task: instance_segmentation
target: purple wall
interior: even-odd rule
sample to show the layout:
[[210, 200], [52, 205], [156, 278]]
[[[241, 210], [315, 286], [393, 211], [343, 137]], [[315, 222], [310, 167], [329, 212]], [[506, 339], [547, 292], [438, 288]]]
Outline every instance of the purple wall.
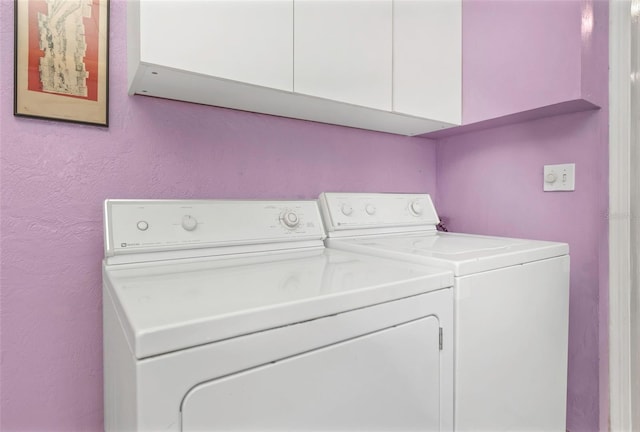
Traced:
[[[445, 139], [438, 143], [438, 209], [452, 231], [560, 241], [570, 243], [571, 264], [570, 323], [569, 336], [568, 429], [575, 432], [596, 431], [599, 427], [599, 359], [600, 341], [598, 309], [606, 305], [606, 287], [600, 286], [600, 251], [606, 244], [607, 222], [607, 149], [606, 142], [607, 120], [606, 113], [601, 111], [572, 114]], [[542, 165], [576, 162], [576, 192], [543, 193]], [[540, 311], [540, 319], [544, 319], [544, 311]]]
[[[573, 46], [575, 38], [555, 39], [555, 45], [567, 44], [580, 54], [578, 59], [583, 69], [582, 87], [592, 99], [601, 103], [602, 109], [553, 117], [441, 139], [437, 146], [438, 209], [452, 231], [563, 241], [571, 245], [571, 285], [568, 402], [567, 425], [571, 432], [606, 430], [608, 419], [607, 357], [608, 349], [608, 108], [608, 3], [604, 1], [537, 2], [489, 2], [467, 1], [463, 7], [463, 54], [464, 88], [473, 85], [482, 87], [487, 91], [494, 79], [496, 86], [530, 82], [532, 91], [553, 79], [558, 72], [544, 64], [515, 62], [501, 65], [499, 77], [485, 75], [492, 65], [496, 70], [494, 54], [489, 45], [483, 48], [484, 64], [470, 51], [480, 36], [478, 30], [504, 24], [506, 10], [516, 15], [529, 14], [531, 21], [542, 22], [536, 13], [546, 8], [553, 22], [553, 11], [576, 18], [566, 29], [579, 33], [582, 16], [588, 24], [591, 11], [594, 17], [592, 34], [583, 32], [578, 40], [581, 45]], [[522, 39], [522, 31], [528, 33], [525, 53], [542, 61], [551, 44], [546, 34], [548, 27], [519, 25], [512, 28], [512, 33], [493, 45], [498, 49]], [[576, 192], [543, 193], [543, 165], [576, 162]], [[514, 87], [507, 92], [500, 88], [486, 111], [514, 109], [525, 101], [534, 100], [533, 92], [522, 98], [522, 90]], [[554, 52], [563, 52], [567, 47], [556, 46], [548, 61], [562, 67], [562, 62], [554, 57]], [[493, 4], [493, 8], [483, 9], [480, 4]], [[486, 102], [477, 99], [475, 109]], [[584, 12], [575, 14], [576, 6]], [[467, 103], [467, 92], [462, 96]]]
[[[596, 430], [606, 424], [607, 196], [607, 109], [555, 117], [442, 139], [436, 146], [430, 141], [147, 98], [126, 96], [125, 0], [111, 1], [111, 125], [108, 129], [12, 117], [13, 1], [0, 0], [0, 234], [1, 260], [0, 327], [2, 339], [0, 367], [2, 430], [46, 430], [85, 431], [102, 429], [101, 291], [102, 225], [101, 203], [104, 198], [244, 198], [260, 197], [313, 198], [322, 190], [380, 191], [430, 191], [453, 230], [566, 241], [571, 244], [572, 260], [568, 427], [574, 432]], [[599, 101], [606, 101], [606, 3], [595, 4], [599, 40], [583, 40], [581, 65], [589, 74], [580, 85], [593, 84]], [[542, 164], [577, 163], [577, 190], [572, 193], [542, 193]], [[465, 63], [465, 86], [482, 78], [506, 82], [505, 76], [494, 77]], [[467, 29], [475, 9], [464, 6], [465, 55], [469, 60], [472, 36]], [[539, 65], [510, 61], [498, 66], [513, 74]], [[502, 92], [497, 101], [521, 110], [523, 101]], [[477, 16], [476, 31], [503, 17], [499, 14]], [[557, 91], [576, 91], [574, 82], [559, 80]], [[497, 45], [474, 49], [483, 56], [507, 41], [495, 41]], [[480, 116], [496, 115], [490, 108], [476, 106]], [[538, 50], [550, 41], [541, 34], [540, 43], [529, 48]], [[568, 59], [550, 56], [544, 60], [551, 63]], [[496, 92], [478, 96], [477, 102], [485, 101]], [[489, 62], [475, 57], [480, 68]], [[574, 49], [574, 38], [564, 40]], [[544, 74], [563, 73], [548, 68]]]
[[1, 184], [1, 257], [2, 407], [1, 430], [91, 431], [102, 430], [102, 342], [101, 315], [102, 201], [106, 198], [239, 198], [260, 197], [314, 198], [323, 190], [384, 191], [435, 191], [435, 145], [425, 139], [404, 137], [194, 105], [126, 95], [125, 3], [121, 0], [111, 2], [111, 124], [109, 129], [12, 117], [13, 1], [0, 0], [1, 54], [0, 58]]
[[584, 37], [592, 26], [589, 11], [591, 0], [463, 0], [463, 124], [469, 124], [582, 98], [598, 104], [607, 101], [595, 98], [591, 91], [595, 83], [585, 64], [591, 60], [589, 49], [584, 49], [585, 42]]

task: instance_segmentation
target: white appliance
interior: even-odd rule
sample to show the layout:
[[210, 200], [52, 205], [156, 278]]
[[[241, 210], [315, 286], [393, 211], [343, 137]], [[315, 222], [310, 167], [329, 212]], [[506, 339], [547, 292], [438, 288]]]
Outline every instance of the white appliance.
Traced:
[[103, 268], [105, 431], [388, 431], [451, 430], [453, 419], [453, 273], [406, 262], [323, 248], [324, 231], [316, 201], [143, 201], [109, 200], [105, 204], [105, 258]]
[[569, 300], [569, 261], [568, 244], [437, 232], [438, 217], [429, 195], [421, 194], [367, 194], [323, 193], [319, 201], [328, 234], [327, 244], [330, 248], [403, 259], [408, 263], [423, 263], [454, 271], [455, 360], [454, 423], [456, 431], [565, 431]]

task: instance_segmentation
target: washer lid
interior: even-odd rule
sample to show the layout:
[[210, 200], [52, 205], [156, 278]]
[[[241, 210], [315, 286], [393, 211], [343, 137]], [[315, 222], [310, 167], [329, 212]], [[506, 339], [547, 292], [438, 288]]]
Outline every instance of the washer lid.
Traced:
[[191, 260], [182, 263], [170, 261], [142, 264], [105, 266], [105, 301], [113, 301], [132, 351], [137, 358], [144, 358], [272, 328], [287, 325], [444, 288], [454, 285], [451, 271], [404, 263], [405, 262], [335, 250], [316, 249], [311, 251], [280, 253], [248, 257]]
[[563, 243], [450, 233], [437, 233], [398, 234], [344, 239], [327, 239], [328, 246], [336, 248], [368, 253], [389, 257], [398, 258], [452, 270], [456, 276], [461, 276], [549, 258], [568, 254], [569, 250], [567, 243]]

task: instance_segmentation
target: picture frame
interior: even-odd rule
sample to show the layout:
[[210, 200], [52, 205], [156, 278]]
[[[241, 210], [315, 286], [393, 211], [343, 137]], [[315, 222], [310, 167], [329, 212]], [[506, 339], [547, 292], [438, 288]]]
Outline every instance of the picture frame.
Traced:
[[14, 115], [104, 126], [108, 127], [108, 78], [109, 0], [15, 0]]

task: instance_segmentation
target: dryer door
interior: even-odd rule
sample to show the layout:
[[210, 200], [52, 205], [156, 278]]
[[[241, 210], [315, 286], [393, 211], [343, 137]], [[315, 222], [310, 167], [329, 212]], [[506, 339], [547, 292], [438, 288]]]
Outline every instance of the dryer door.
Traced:
[[185, 397], [182, 408], [182, 431], [392, 431], [440, 430], [439, 405], [440, 385], [439, 322], [435, 316], [423, 318], [264, 365], [195, 386]]

